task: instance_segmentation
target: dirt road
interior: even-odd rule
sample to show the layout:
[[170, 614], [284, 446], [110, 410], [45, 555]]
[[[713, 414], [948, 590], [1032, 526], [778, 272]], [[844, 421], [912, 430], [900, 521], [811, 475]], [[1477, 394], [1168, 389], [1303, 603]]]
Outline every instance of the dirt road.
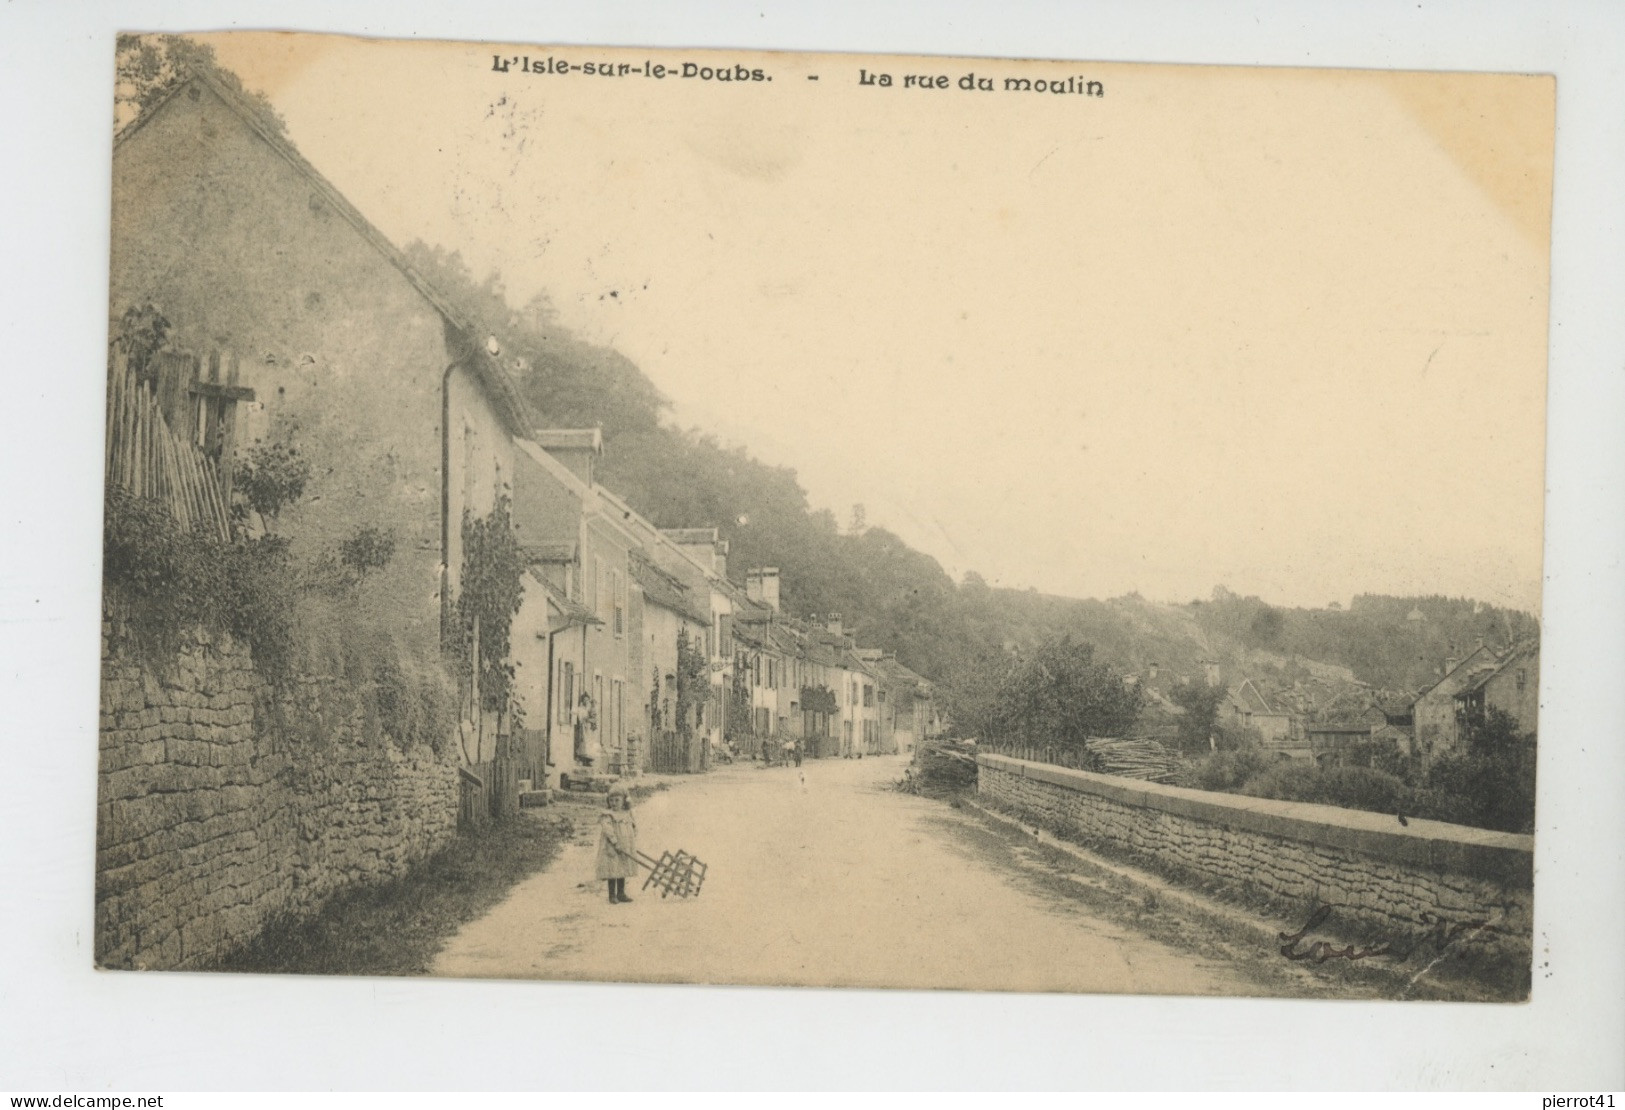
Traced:
[[1264, 984], [1240, 962], [1147, 937], [1052, 880], [973, 815], [888, 789], [903, 771], [897, 759], [807, 761], [802, 770], [742, 765], [683, 780], [637, 805], [640, 847], [649, 852], [685, 848], [711, 866], [701, 897], [661, 899], [630, 881], [633, 904], [611, 905], [592, 875], [596, 838], [593, 810], [570, 807], [582, 832], [547, 871], [526, 881], [490, 913], [460, 930], [436, 959], [434, 974], [456, 977], [1002, 990], [1206, 994], [1281, 993], [1282, 983]]

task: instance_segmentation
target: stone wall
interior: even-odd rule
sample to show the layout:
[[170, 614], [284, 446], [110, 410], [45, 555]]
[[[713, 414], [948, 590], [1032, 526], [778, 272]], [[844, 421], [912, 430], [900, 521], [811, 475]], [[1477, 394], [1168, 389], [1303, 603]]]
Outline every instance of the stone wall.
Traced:
[[1132, 857], [1179, 878], [1302, 909], [1310, 903], [1333, 905], [1336, 917], [1387, 937], [1419, 939], [1485, 921], [1491, 928], [1473, 931], [1474, 946], [1527, 954], [1532, 934], [1532, 837], [1412, 819], [1402, 826], [1395, 815], [1184, 789], [985, 754], [978, 757], [978, 794], [1090, 845]]
[[273, 702], [244, 645], [200, 632], [189, 638], [171, 664], [158, 673], [138, 660], [119, 629], [103, 624], [95, 927], [97, 963], [105, 967], [188, 968], [201, 966], [252, 937], [275, 915], [310, 913], [341, 886], [395, 876], [454, 836], [457, 810], [457, 769], [425, 748], [406, 755], [365, 720], [357, 699], [335, 679], [304, 678], [291, 698]]

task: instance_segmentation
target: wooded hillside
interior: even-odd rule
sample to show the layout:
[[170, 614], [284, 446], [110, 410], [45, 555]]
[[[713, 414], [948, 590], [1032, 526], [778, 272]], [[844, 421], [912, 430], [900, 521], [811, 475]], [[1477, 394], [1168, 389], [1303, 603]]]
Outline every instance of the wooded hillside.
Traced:
[[1211, 598], [1176, 605], [1150, 602], [1133, 595], [1101, 602], [989, 586], [973, 572], [956, 584], [937, 562], [880, 526], [844, 530], [830, 511], [812, 508], [792, 469], [767, 465], [697, 429], [681, 429], [668, 422], [669, 403], [636, 365], [617, 351], [585, 342], [562, 327], [545, 296], [515, 309], [497, 275], [476, 279], [458, 254], [414, 242], [406, 251], [410, 261], [472, 318], [483, 322], [502, 344], [503, 358], [530, 404], [550, 427], [601, 426], [606, 441], [600, 480], [661, 527], [716, 526], [730, 545], [729, 574], [741, 583], [746, 569], [767, 564], [781, 567], [783, 605], [794, 616], [842, 614], [864, 644], [896, 652], [902, 663], [937, 681], [950, 712], [1013, 652], [1028, 653], [1063, 635], [1094, 645], [1099, 659], [1122, 672], [1143, 673], [1154, 663], [1163, 675], [1195, 675], [1205, 659], [1222, 663], [1226, 682], [1258, 672], [1287, 680], [1325, 663], [1381, 690], [1408, 691], [1428, 684], [1444, 658], [1470, 650], [1479, 639], [1500, 645], [1537, 633], [1535, 617], [1456, 598], [1359, 596], [1348, 610], [1283, 608], [1218, 587]]

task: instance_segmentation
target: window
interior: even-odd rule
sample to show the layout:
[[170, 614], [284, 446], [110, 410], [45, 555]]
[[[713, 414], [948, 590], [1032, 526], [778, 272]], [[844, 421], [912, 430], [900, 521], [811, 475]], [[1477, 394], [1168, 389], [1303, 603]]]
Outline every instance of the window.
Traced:
[[557, 696], [557, 719], [562, 726], [572, 724], [572, 708], [576, 701], [573, 662], [561, 661], [559, 665], [559, 674]]
[[613, 691], [614, 727], [613, 736], [617, 747], [623, 746], [625, 737], [624, 704], [624, 682], [618, 678], [613, 681]]
[[595, 615], [601, 615], [604, 610], [603, 600], [601, 590], [601, 559], [595, 556], [592, 563], [592, 577], [591, 581], [592, 597], [592, 610]]
[[863, 687], [863, 704], [866, 708], [874, 706], [874, 687], [866, 683]]
[[624, 605], [623, 601], [621, 576], [618, 570], [610, 570], [610, 581], [611, 603], [613, 610], [613, 618], [612, 623], [614, 636], [621, 636], [624, 632]]
[[718, 641], [720, 645], [719, 654], [725, 656], [732, 654], [731, 614], [719, 614], [716, 620], [718, 631]]

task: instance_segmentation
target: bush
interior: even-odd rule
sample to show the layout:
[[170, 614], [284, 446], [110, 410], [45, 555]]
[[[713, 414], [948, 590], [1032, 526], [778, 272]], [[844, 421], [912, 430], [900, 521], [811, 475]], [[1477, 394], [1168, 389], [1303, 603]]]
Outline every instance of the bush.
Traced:
[[1341, 751], [1341, 762], [1349, 765], [1375, 769], [1411, 782], [1413, 773], [1412, 762], [1408, 754], [1395, 741], [1379, 739], [1353, 743]]
[[416, 660], [397, 647], [379, 658], [373, 673], [373, 685], [380, 727], [404, 752], [420, 745], [429, 747], [439, 755], [449, 742], [457, 722], [455, 682], [439, 663]]
[[251, 448], [238, 468], [237, 489], [251, 508], [265, 518], [275, 518], [281, 510], [301, 498], [311, 475], [311, 468], [294, 447], [280, 442]]
[[1258, 749], [1244, 748], [1236, 750], [1220, 752], [1187, 764], [1177, 773], [1176, 784], [1190, 788], [1218, 792], [1239, 792], [1248, 781], [1267, 773], [1278, 761]]
[[1429, 771], [1426, 794], [1439, 818], [1496, 830], [1521, 833], [1533, 833], [1535, 805], [1535, 754], [1533, 744], [1524, 750], [1492, 754], [1470, 752], [1450, 755], [1437, 761]]
[[1330, 805], [1374, 812], [1399, 813], [1413, 810], [1415, 800], [1409, 787], [1399, 777], [1371, 768], [1352, 766], [1337, 766], [1324, 769], [1308, 762], [1293, 761], [1279, 764], [1246, 784], [1241, 792], [1252, 796]]
[[350, 536], [341, 543], [339, 559], [341, 564], [354, 573], [358, 581], [364, 579], [369, 572], [385, 568], [392, 561], [396, 545], [393, 531], [370, 526], [358, 526]]
[[162, 505], [114, 488], [105, 495], [103, 577], [110, 600], [122, 606], [138, 644], [150, 663], [160, 664], [173, 657], [183, 634], [195, 627], [230, 633], [252, 647], [256, 666], [270, 679], [282, 676], [291, 662], [293, 641], [291, 603], [298, 590], [284, 540], [273, 536], [224, 543], [207, 529], [184, 533]]

